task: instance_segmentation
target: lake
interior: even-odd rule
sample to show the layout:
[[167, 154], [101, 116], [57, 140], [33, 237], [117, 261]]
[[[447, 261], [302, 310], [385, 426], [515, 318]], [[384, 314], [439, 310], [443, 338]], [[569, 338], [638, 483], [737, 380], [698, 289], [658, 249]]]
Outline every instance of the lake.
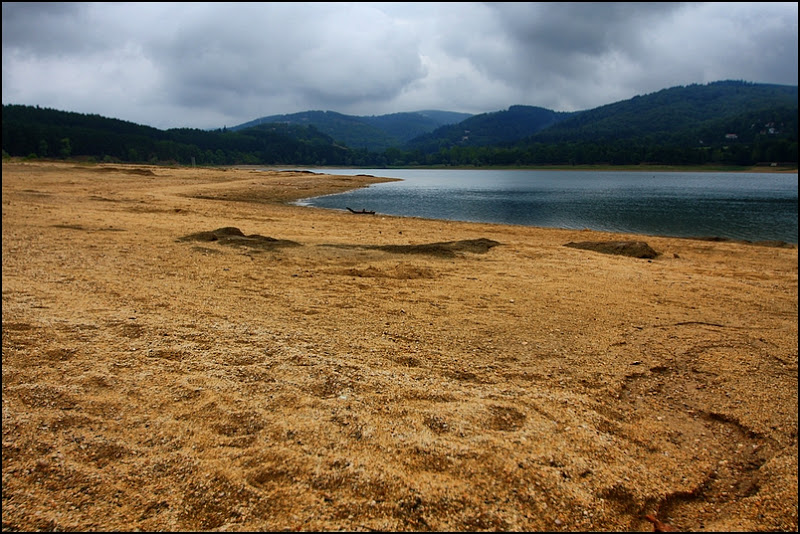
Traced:
[[297, 204], [325, 208], [375, 211], [380, 214], [452, 220], [573, 229], [589, 229], [613, 232], [682, 237], [717, 237], [755, 241], [777, 240], [796, 244], [798, 240], [798, 173], [655, 172], [607, 171], [363, 169], [307, 168], [313, 172], [344, 175], [367, 174], [380, 177], [401, 178], [401, 182], [382, 183], [344, 193], [302, 200]]

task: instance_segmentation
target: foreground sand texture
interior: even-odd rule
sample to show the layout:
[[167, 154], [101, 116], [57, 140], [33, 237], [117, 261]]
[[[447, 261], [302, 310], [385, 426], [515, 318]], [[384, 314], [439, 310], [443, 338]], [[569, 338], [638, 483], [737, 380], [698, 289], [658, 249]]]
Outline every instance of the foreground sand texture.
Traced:
[[[6, 162], [2, 173], [2, 510], [3, 530], [306, 530], [310, 531], [653, 530], [646, 513], [683, 530], [797, 530], [798, 524], [798, 292], [798, 248], [711, 241], [425, 220], [291, 206], [286, 200], [351, 189], [379, 180], [295, 172]], [[567, 242], [644, 240], [660, 255], [650, 260], [566, 247]]]

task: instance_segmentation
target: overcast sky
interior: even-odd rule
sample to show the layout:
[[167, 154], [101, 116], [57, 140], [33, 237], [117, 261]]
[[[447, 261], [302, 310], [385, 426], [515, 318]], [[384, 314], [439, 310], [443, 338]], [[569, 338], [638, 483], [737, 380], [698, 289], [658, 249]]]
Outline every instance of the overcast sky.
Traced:
[[115, 118], [163, 129], [176, 127], [211, 128], [237, 125], [263, 116], [314, 110], [329, 110], [351, 115], [374, 115], [431, 109], [476, 113], [499, 111], [517, 104], [538, 106], [562, 112], [589, 109], [676, 86], [730, 79], [786, 85], [798, 85], [798, 3], [715, 2], [709, 3], [74, 3], [2, 3], [2, 103], [25, 104]]

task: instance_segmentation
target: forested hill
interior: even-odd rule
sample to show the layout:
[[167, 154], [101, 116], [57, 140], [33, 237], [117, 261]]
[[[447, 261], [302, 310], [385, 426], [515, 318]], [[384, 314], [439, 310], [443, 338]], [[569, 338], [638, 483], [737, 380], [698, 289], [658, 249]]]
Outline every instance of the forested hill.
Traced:
[[798, 87], [733, 81], [723, 81], [701, 85], [697, 84], [666, 89], [620, 102], [581, 112], [513, 145], [516, 152], [536, 155], [527, 159], [532, 163], [563, 158], [554, 154], [550, 149], [562, 150], [567, 146], [580, 147], [570, 153], [570, 162], [577, 164], [588, 162], [603, 162], [622, 165], [641, 163], [666, 163], [674, 165], [716, 163], [747, 165], [768, 162], [798, 163]]
[[161, 130], [124, 121], [92, 115], [28, 106], [3, 104], [2, 121], [2, 147], [4, 156], [59, 158], [86, 158], [97, 161], [214, 165], [243, 164], [309, 164], [356, 165], [361, 162], [353, 159], [356, 152], [338, 144], [330, 137], [311, 127], [275, 123], [262, 125], [235, 132], [224, 129], [213, 131], [184, 128]]
[[457, 123], [468, 118], [470, 114], [435, 110], [398, 113], [376, 116], [358, 116], [346, 115], [331, 111], [308, 111], [291, 114], [267, 116], [229, 128], [237, 132], [260, 124], [279, 123], [306, 126], [313, 126], [337, 141], [351, 148], [377, 152], [383, 151], [388, 148], [400, 146], [414, 138], [434, 130], [442, 125]]
[[[740, 138], [752, 139], [761, 129], [761, 124], [779, 121], [783, 122], [786, 130], [797, 130], [798, 87], [729, 81], [723, 81], [702, 85], [698, 84], [667, 89], [585, 111], [570, 113], [559, 113], [544, 109], [525, 106], [513, 106], [507, 111], [476, 115], [455, 126], [442, 127], [431, 133], [411, 141], [404, 148], [409, 150], [418, 149], [428, 152], [451, 146], [472, 146], [507, 145], [511, 142], [524, 140], [544, 143], [585, 142], [614, 142], [620, 140], [648, 140], [660, 144], [696, 144], [705, 137], [708, 143], [725, 138], [726, 134], [734, 133]], [[794, 127], [790, 120], [794, 115]]]
[[[729, 81], [673, 88], [585, 111], [565, 113], [529, 106], [511, 106], [508, 110], [472, 116], [456, 125], [443, 126], [401, 144], [391, 144], [383, 150], [370, 150], [353, 141], [353, 146], [341, 140], [347, 135], [354, 139], [370, 136], [385, 143], [397, 143], [423, 124], [420, 118], [397, 114], [368, 118], [348, 116], [332, 112], [306, 112], [305, 117], [319, 117], [337, 125], [341, 132], [334, 137], [312, 124], [293, 124], [289, 121], [270, 122], [251, 127], [210, 131], [183, 128], [162, 130], [109, 118], [28, 106], [3, 104], [2, 127], [3, 156], [89, 159], [97, 161], [216, 165], [236, 164], [382, 167], [387, 166], [502, 166], [603, 164], [630, 165], [649, 163], [672, 165], [698, 165], [709, 164], [746, 166], [764, 162], [798, 164], [798, 87]], [[457, 113], [433, 120], [453, 120]]]
[[[671, 142], [697, 142], [705, 137], [708, 142], [734, 132], [738, 138], [752, 139], [764, 124], [794, 118], [793, 130], [797, 129], [798, 87], [729, 81], [701, 85], [697, 84], [671, 88], [574, 114], [563, 121], [533, 136], [536, 141], [548, 143], [586, 141], [609, 141], [665, 137]], [[793, 129], [791, 124], [784, 124], [785, 128]]]
[[442, 126], [428, 134], [422, 135], [409, 141], [404, 148], [411, 150], [420, 150], [427, 153], [434, 152], [444, 147], [455, 146], [485, 146], [503, 144], [520, 140], [541, 131], [570, 117], [573, 113], [558, 112], [539, 107], [515, 105], [506, 110], [472, 116], [457, 124]]
[[[409, 161], [455, 165], [502, 165], [599, 164], [632, 165], [646, 162], [673, 165], [717, 163], [747, 165], [763, 162], [797, 162], [798, 112], [798, 87], [733, 81], [722, 81], [671, 88], [593, 109], [566, 114], [522, 106], [512, 106], [508, 111], [477, 115], [453, 127], [442, 127], [403, 146]], [[552, 123], [541, 126], [534, 118], [519, 120], [523, 112], [536, 113], [541, 117], [552, 116]], [[520, 124], [535, 131], [524, 137], [511, 138], [521, 133]]]

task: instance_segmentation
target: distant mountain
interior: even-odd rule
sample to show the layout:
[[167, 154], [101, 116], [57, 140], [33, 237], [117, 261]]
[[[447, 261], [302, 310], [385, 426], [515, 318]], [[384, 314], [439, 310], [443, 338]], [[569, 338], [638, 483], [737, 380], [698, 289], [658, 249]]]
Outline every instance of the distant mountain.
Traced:
[[399, 113], [376, 116], [353, 116], [330, 111], [307, 111], [293, 114], [265, 116], [233, 127], [229, 130], [238, 131], [254, 126], [272, 123], [293, 124], [314, 127], [339, 142], [351, 148], [376, 152], [399, 146], [416, 137], [432, 131], [441, 126], [456, 123], [472, 116], [469, 114], [435, 110]]
[[473, 115], [464, 113], [434, 110], [399, 113], [377, 116], [365, 116], [360, 118], [366, 122], [381, 129], [394, 138], [401, 144], [432, 131], [441, 126], [455, 124], [467, 119]]
[[3, 104], [2, 125], [3, 156], [89, 159], [94, 161], [216, 165], [247, 164], [375, 167], [394, 166], [424, 166], [635, 165], [646, 163], [673, 165], [728, 165], [747, 166], [762, 162], [783, 163], [796, 166], [798, 159], [798, 87], [733, 81], [675, 87], [589, 110], [569, 113], [528, 106], [511, 106], [506, 110], [472, 116], [444, 111], [426, 111], [357, 118], [326, 110], [262, 118], [236, 127], [209, 131], [183, 128], [162, 130], [109, 118], [28, 106]]
[[467, 119], [475, 114], [470, 114], [450, 111], [430, 110], [416, 111], [416, 113], [431, 119], [440, 125], [455, 124]]
[[253, 164], [278, 164], [357, 165], [362, 162], [354, 159], [353, 151], [336, 143], [333, 139], [312, 127], [287, 124], [268, 124], [249, 128], [239, 132], [228, 131], [224, 129], [213, 131], [184, 128], [161, 130], [116, 119], [30, 106], [4, 104], [2, 116], [2, 155], [37, 158], [79, 158], [105, 162], [169, 163], [208, 165]]
[[784, 125], [783, 130], [797, 129], [798, 87], [733, 81], [722, 81], [710, 83], [675, 87], [573, 114], [566, 119], [531, 136], [531, 140], [543, 143], [576, 142], [612, 142], [620, 140], [647, 139], [672, 143], [697, 143], [701, 140], [707, 143], [722, 139], [728, 134], [735, 134], [739, 139], [746, 138], [750, 139], [761, 130], [763, 125], [778, 120], [790, 122]]
[[765, 124], [779, 122], [782, 126], [774, 130], [797, 132], [798, 87], [730, 81], [722, 81], [704, 85], [698, 84], [672, 88], [584, 111], [568, 113], [527, 106], [512, 106], [506, 111], [476, 115], [456, 125], [444, 126], [410, 141], [402, 148], [429, 154], [456, 146], [465, 147], [527, 145], [534, 143], [556, 144], [563, 143], [613, 143], [624, 139], [660, 145], [673, 144], [696, 146], [702, 141], [708, 144], [724, 140], [727, 134], [752, 141]]
[[558, 112], [539, 107], [515, 105], [506, 110], [472, 116], [456, 124], [442, 126], [433, 131], [410, 140], [403, 148], [409, 150], [418, 150], [429, 152], [452, 146], [486, 146], [514, 142], [532, 135], [569, 118], [574, 114], [566, 112]]

